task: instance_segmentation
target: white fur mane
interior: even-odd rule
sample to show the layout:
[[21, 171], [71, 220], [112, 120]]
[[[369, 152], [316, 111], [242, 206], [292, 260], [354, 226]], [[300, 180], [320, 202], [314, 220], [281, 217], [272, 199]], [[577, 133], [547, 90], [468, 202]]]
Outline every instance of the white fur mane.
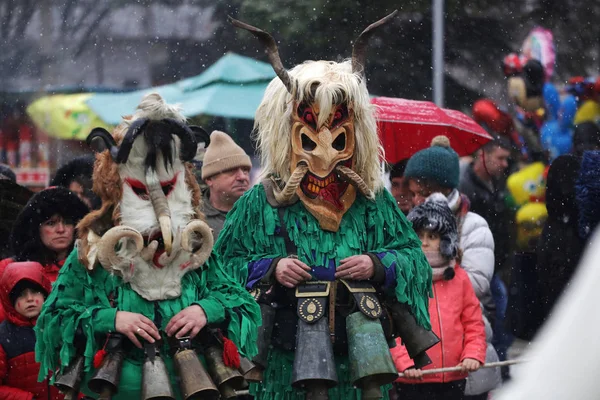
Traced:
[[[288, 71], [297, 80], [299, 102], [309, 98], [313, 84], [319, 84], [315, 94], [315, 102], [320, 108], [318, 124], [324, 123], [329, 117], [332, 107], [345, 101], [354, 112], [356, 142], [355, 153], [355, 170], [364, 180], [370, 189], [376, 192], [383, 188], [383, 183], [380, 177], [380, 161], [384, 159], [384, 151], [378, 137], [375, 116], [375, 107], [371, 104], [366, 85], [360, 75], [352, 73], [350, 60], [340, 63], [326, 61], [307, 61]], [[292, 97], [279, 78], [274, 78], [268, 86], [255, 117], [255, 132], [263, 169], [262, 176], [274, 174], [286, 181], [290, 178], [289, 158], [291, 147], [290, 139], [292, 108], [294, 104]]]

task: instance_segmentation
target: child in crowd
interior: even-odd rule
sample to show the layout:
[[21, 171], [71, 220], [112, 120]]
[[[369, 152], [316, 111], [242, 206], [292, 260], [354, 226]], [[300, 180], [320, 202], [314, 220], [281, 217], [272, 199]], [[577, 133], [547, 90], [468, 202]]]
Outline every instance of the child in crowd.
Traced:
[[[480, 305], [467, 274], [457, 263], [459, 241], [455, 217], [447, 204], [447, 200], [442, 194], [436, 193], [428, 198], [426, 202], [412, 209], [407, 216], [422, 242], [422, 248], [433, 270], [433, 297], [429, 302], [429, 308], [432, 330], [442, 341], [426, 352], [433, 362], [422, 370], [416, 369], [404, 346], [398, 340], [398, 346], [391, 350], [397, 369], [404, 373], [404, 377], [397, 380], [396, 387], [398, 398], [403, 400], [424, 399], [431, 400], [442, 399], [446, 400], [463, 399], [467, 373], [478, 369], [485, 362], [486, 352], [486, 338]], [[460, 366], [462, 370], [458, 372], [441, 373], [424, 375], [423, 370]]]
[[55, 400], [64, 398], [57, 388], [49, 385], [48, 381], [38, 382], [39, 365], [35, 360], [35, 339], [34, 326], [42, 308], [43, 303], [51, 288], [51, 283], [44, 274], [42, 265], [36, 262], [15, 262], [7, 265], [0, 279], [0, 301], [6, 314], [6, 318], [0, 325], [0, 399], [21, 400], [42, 399]]

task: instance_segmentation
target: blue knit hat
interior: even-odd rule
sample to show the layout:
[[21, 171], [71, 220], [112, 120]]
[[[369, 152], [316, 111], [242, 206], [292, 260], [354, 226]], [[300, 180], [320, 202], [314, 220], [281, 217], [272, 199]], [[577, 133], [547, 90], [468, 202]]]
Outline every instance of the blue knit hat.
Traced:
[[404, 175], [405, 178], [422, 179], [438, 183], [440, 186], [453, 189], [457, 188], [459, 183], [459, 159], [458, 155], [450, 146], [449, 139], [445, 136], [436, 136], [431, 143], [431, 147], [427, 148], [416, 153], [410, 158], [406, 167]]

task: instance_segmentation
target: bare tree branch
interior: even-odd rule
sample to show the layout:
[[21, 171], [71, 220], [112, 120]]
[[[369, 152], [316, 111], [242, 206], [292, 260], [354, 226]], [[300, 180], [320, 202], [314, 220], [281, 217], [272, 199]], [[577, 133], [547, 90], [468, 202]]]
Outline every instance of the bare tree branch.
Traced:
[[69, 30], [70, 25], [66, 22], [71, 19], [73, 13], [76, 9], [75, 5], [77, 4], [76, 0], [66, 0], [61, 14], [61, 34], [66, 37], [70, 33]]
[[81, 37], [76, 49], [74, 57], [76, 58], [80, 56], [83, 51], [88, 43], [92, 34], [98, 27], [100, 23], [111, 11], [111, 6], [109, 5], [103, 10], [99, 13], [91, 24], [89, 24], [87, 29]]
[[20, 17], [15, 28], [15, 38], [21, 38], [23, 37], [28, 26], [35, 11], [36, 2], [32, 0], [21, 0], [21, 5], [22, 9]]
[[10, 34], [11, 30], [12, 21], [14, 10], [14, 6], [15, 0], [7, 0], [6, 5], [4, 16], [2, 23], [2, 37], [6, 40], [10, 40], [11, 38]]

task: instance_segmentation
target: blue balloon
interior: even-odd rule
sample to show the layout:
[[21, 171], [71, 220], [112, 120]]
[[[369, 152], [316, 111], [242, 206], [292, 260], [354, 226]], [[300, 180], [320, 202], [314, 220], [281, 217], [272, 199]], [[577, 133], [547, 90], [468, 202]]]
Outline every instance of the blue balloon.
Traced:
[[577, 110], [578, 106], [576, 98], [572, 94], [565, 97], [560, 110], [558, 119], [560, 123], [561, 130], [569, 130], [573, 129], [573, 124]]
[[572, 133], [570, 129], [561, 129], [561, 125], [559, 121], [556, 120], [552, 121], [548, 121], [540, 128], [540, 138], [542, 143], [542, 147], [546, 150], [549, 151], [551, 160], [552, 160], [561, 155], [569, 153], [572, 148]]
[[547, 114], [547, 118], [552, 120], [558, 118], [559, 110], [561, 105], [560, 102], [560, 95], [558, 91], [554, 85], [550, 83], [545, 83], [543, 89], [543, 96]]

